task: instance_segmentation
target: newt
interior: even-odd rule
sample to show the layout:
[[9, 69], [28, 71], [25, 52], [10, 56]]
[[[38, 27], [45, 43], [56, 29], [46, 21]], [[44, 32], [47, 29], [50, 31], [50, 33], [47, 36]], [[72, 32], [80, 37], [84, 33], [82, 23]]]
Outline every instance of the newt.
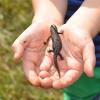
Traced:
[[63, 34], [61, 33], [59, 33], [57, 28], [56, 25], [54, 25], [54, 24], [50, 26], [50, 29], [51, 35], [48, 39], [48, 41], [50, 37], [52, 41], [52, 50], [48, 50], [48, 52], [53, 52], [54, 54], [54, 65], [59, 75], [60, 78], [60, 72], [57, 60], [58, 55], [62, 61], [63, 59], [63, 58], [61, 54], [60, 53], [60, 52], [62, 48], [62, 44], [61, 39], [59, 35], [59, 34]]

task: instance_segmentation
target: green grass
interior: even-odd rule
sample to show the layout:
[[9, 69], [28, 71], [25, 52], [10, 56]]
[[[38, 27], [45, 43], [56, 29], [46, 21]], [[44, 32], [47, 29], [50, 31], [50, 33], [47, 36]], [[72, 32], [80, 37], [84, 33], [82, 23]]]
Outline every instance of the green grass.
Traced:
[[63, 96], [62, 95], [62, 91], [57, 91], [52, 89], [48, 90], [42, 89], [40, 88], [36, 88], [32, 86], [27, 82], [23, 72], [22, 63], [22, 62], [17, 63], [19, 64], [14, 63], [13, 58], [13, 54], [11, 49], [11, 45], [16, 38], [31, 24], [32, 18], [34, 14], [32, 10], [31, 0], [0, 0], [0, 100], [62, 100]]

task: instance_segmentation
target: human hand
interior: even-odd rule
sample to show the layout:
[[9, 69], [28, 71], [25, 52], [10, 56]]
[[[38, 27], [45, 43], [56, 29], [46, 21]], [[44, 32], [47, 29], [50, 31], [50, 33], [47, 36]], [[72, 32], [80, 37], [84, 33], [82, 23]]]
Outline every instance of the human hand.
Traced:
[[[61, 75], [60, 79], [58, 74], [56, 70], [55, 70], [54, 66], [50, 66], [50, 63], [48, 64], [48, 68], [46, 62], [52, 62], [54, 60], [53, 58], [53, 54], [50, 56], [47, 56], [44, 60], [42, 65], [45, 66], [47, 66], [42, 69], [47, 71], [46, 73], [50, 74], [51, 72], [50, 78], [52, 81], [52, 87], [58, 89], [67, 87], [74, 83], [81, 75], [84, 71], [89, 77], [92, 77], [93, 75], [93, 71], [95, 64], [96, 59], [95, 58], [95, 50], [91, 35], [87, 32], [83, 30], [75, 28], [71, 28], [66, 24], [62, 26], [61, 26], [59, 30], [59, 32], [63, 30], [64, 30], [64, 32], [61, 36], [63, 47], [61, 51], [62, 55], [63, 55], [64, 59], [63, 61], [58, 59], [59, 67]], [[44, 78], [42, 73], [40, 73], [40, 77], [43, 77], [44, 79], [46, 78], [45, 76]], [[52, 44], [48, 46], [51, 48]], [[46, 85], [46, 82], [43, 83]], [[48, 53], [46, 54], [48, 55]], [[51, 57], [51, 60], [50, 58]]]
[[86, 32], [85, 30], [81, 30], [81, 29], [75, 27], [71, 27], [66, 24], [60, 27], [61, 30], [64, 30], [63, 37], [62, 35], [62, 40], [63, 48], [62, 53], [64, 57], [66, 62], [67, 70], [64, 75], [63, 77], [62, 77], [52, 85], [56, 88], [63, 88], [68, 86], [72, 84], [78, 79], [79, 79], [79, 78], [83, 72], [83, 71], [90, 77], [92, 77], [93, 76], [94, 68], [96, 60], [95, 55], [95, 49], [92, 39], [92, 35], [91, 37], [90, 33]]
[[46, 47], [44, 44], [44, 41], [46, 41], [50, 34], [49, 31], [49, 24], [47, 24], [51, 22], [37, 20], [32, 23], [34, 24], [32, 24], [17, 38], [13, 44], [12, 47], [14, 51], [14, 56], [15, 60], [19, 60], [22, 56], [23, 57], [23, 61], [25, 74], [27, 78], [30, 82], [31, 83], [35, 86], [40, 86], [41, 84], [40, 79], [38, 75], [38, 74], [40, 70], [40, 68], [39, 67], [42, 60], [44, 56], [44, 54]]

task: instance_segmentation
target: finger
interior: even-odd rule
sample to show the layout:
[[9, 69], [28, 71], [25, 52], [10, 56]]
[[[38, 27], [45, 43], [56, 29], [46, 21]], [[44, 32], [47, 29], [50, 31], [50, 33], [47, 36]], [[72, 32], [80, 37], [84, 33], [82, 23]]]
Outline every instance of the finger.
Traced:
[[38, 66], [34, 66], [36, 65], [32, 62], [28, 60], [23, 59], [25, 60], [23, 61], [24, 67], [24, 71], [27, 78], [30, 83], [34, 86], [41, 86], [39, 77], [38, 76], [36, 72], [35, 67], [36, 67]]
[[64, 31], [64, 29], [60, 27], [59, 26], [58, 31], [59, 33], [63, 33]]
[[51, 80], [50, 75], [48, 71], [49, 71], [52, 65], [53, 61], [53, 53], [49, 53], [48, 50], [50, 50], [52, 42], [51, 44], [51, 41], [50, 41], [48, 46], [46, 50], [44, 58], [40, 66], [40, 69], [41, 71], [39, 75], [41, 79], [41, 86], [45, 88], [50, 88], [52, 85], [52, 78]]
[[64, 31], [65, 25], [64, 24], [60, 26], [56, 26], [58, 27], [58, 31], [59, 33], [63, 33]]
[[44, 71], [49, 71], [49, 69], [50, 69], [53, 62], [53, 53], [52, 52], [48, 52], [49, 50], [53, 50], [49, 48], [53, 48], [51, 46], [51, 40], [46, 50], [44, 58], [40, 66], [41, 71], [46, 70]]
[[41, 86], [44, 88], [48, 88], [52, 87], [52, 79], [51, 81], [50, 77], [45, 77], [47, 78], [41, 79]]
[[14, 58], [16, 61], [20, 58], [22, 57], [24, 50], [23, 46], [22, 45], [18, 43], [19, 44], [15, 43], [12, 45], [12, 48], [14, 52]]
[[50, 77], [50, 73], [44, 70], [45, 71], [41, 71], [39, 74], [39, 76], [43, 79], [47, 77]]
[[43, 60], [43, 61], [40, 66], [41, 71], [45, 70], [48, 71], [49, 71], [50, 68], [52, 64], [52, 61], [49, 55], [46, 55]]
[[84, 67], [84, 72], [90, 77], [92, 77], [94, 74], [94, 68], [96, 61], [95, 52], [95, 48], [93, 42], [91, 42], [87, 44], [84, 49], [83, 53]]
[[68, 71], [67, 72], [62, 78], [57, 81], [56, 80], [53, 84], [53, 88], [58, 89], [64, 88], [69, 86], [75, 82], [81, 75], [81, 73], [80, 72], [76, 70], [71, 69]]
[[[32, 34], [33, 28], [32, 30], [33, 26], [32, 24], [31, 26], [30, 26], [17, 38], [12, 45], [12, 48], [14, 52], [14, 56], [15, 60], [17, 60], [21, 58], [23, 54], [24, 50], [24, 48], [28, 45], [29, 41], [29, 39], [32, 37], [31, 36], [27, 34]], [[29, 36], [30, 36], [30, 37], [29, 37]]]

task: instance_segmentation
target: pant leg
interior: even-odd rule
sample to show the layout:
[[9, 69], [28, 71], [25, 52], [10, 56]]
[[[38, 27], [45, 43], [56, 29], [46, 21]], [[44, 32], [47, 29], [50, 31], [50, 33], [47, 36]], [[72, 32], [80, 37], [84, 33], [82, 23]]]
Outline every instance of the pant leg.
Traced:
[[100, 94], [98, 94], [94, 97], [93, 98], [92, 100], [100, 100]]
[[64, 100], [100, 100], [100, 94], [95, 95], [97, 96], [92, 96], [84, 98], [80, 98], [73, 96], [69, 94], [64, 94]]
[[69, 87], [65, 89], [64, 90], [64, 100], [93, 100], [97, 99], [98, 100], [97, 98], [99, 97], [96, 95], [100, 93], [100, 66], [99, 68], [95, 68], [95, 76], [92, 78], [87, 77], [84, 73], [79, 80], [75, 83]]

